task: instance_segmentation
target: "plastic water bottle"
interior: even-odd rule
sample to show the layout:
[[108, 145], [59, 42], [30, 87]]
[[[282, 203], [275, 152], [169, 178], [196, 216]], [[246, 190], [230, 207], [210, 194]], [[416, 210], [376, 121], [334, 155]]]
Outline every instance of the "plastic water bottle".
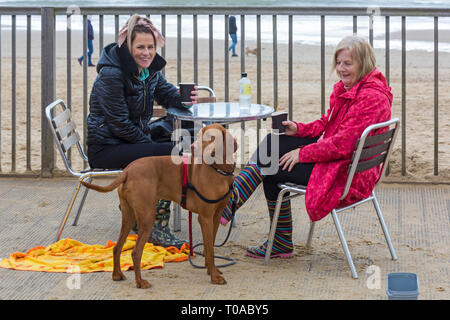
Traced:
[[251, 83], [249, 79], [247, 78], [247, 74], [248, 73], [244, 72], [242, 74], [242, 78], [238, 81], [239, 87], [239, 102], [240, 108], [244, 108], [249, 109], [251, 105]]

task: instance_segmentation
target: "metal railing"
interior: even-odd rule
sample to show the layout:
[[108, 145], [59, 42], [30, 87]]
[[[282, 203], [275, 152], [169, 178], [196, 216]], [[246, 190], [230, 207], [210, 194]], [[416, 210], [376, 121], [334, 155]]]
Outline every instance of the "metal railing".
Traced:
[[[167, 15], [177, 15], [177, 70], [176, 81], [181, 83], [182, 75], [181, 63], [183, 52], [182, 41], [183, 37], [182, 16], [193, 16], [193, 80], [198, 83], [199, 76], [199, 56], [198, 15], [208, 15], [209, 87], [214, 88], [215, 79], [224, 87], [223, 101], [230, 101], [230, 64], [228, 52], [228, 18], [231, 14], [240, 16], [240, 71], [246, 71], [246, 19], [249, 15], [256, 16], [256, 75], [256, 103], [262, 103], [262, 75], [261, 16], [272, 16], [272, 36], [273, 106], [277, 107], [279, 98], [278, 21], [279, 16], [288, 16], [288, 112], [292, 120], [294, 101], [294, 79], [293, 75], [294, 57], [293, 17], [298, 16], [320, 16], [320, 112], [324, 113], [326, 109], [325, 80], [326, 17], [331, 16], [346, 16], [353, 17], [353, 33], [358, 32], [358, 18], [368, 19], [371, 27], [375, 15], [385, 17], [385, 68], [384, 73], [389, 84], [390, 80], [390, 17], [401, 17], [401, 152], [401, 174], [406, 175], [406, 17], [420, 16], [434, 18], [434, 93], [433, 97], [434, 117], [434, 175], [438, 175], [439, 118], [439, 37], [438, 22], [440, 17], [450, 17], [450, 8], [379, 8], [376, 12], [367, 8], [281, 7], [206, 6], [202, 7], [157, 6], [139, 7], [80, 7], [76, 12], [64, 7], [25, 8], [17, 7], [0, 7], [0, 62], [5, 48], [1, 47], [3, 29], [1, 25], [3, 16], [11, 16], [11, 45], [5, 49], [11, 51], [11, 105], [0, 105], [0, 175], [6, 175], [2, 169], [2, 121], [2, 109], [11, 108], [11, 166], [8, 174], [16, 173], [17, 140], [16, 121], [17, 108], [16, 31], [16, 17], [22, 15], [27, 17], [26, 64], [26, 173], [38, 172], [45, 177], [52, 176], [55, 167], [54, 142], [45, 120], [41, 121], [41, 132], [32, 132], [31, 123], [31, 90], [32, 84], [31, 49], [31, 16], [41, 16], [41, 108], [42, 120], [45, 107], [57, 98], [56, 95], [55, 16], [66, 16], [67, 22], [66, 38], [67, 54], [66, 58], [67, 92], [66, 102], [68, 106], [72, 106], [72, 68], [72, 41], [70, 25], [72, 14], [77, 13], [83, 15], [83, 55], [87, 58], [87, 15], [96, 15], [99, 19], [99, 32], [98, 47], [100, 52], [104, 45], [104, 16], [114, 16], [114, 27], [116, 38], [119, 30], [119, 16], [136, 13], [161, 17], [161, 32], [165, 36], [167, 32], [166, 19]], [[224, 16], [224, 52], [214, 55], [213, 16]], [[40, 134], [41, 164], [40, 168], [31, 168], [31, 137]], [[88, 76], [87, 59], [83, 61], [83, 82], [82, 89], [83, 118], [86, 122], [88, 111]], [[222, 54], [224, 58], [224, 68], [223, 79], [217, 79], [214, 58]], [[373, 44], [373, 27], [368, 30], [369, 41]], [[161, 56], [166, 57], [166, 48], [161, 48]], [[5, 94], [0, 85], [0, 97]], [[83, 131], [86, 138], [86, 126], [84, 122]], [[0, 63], [0, 80], [2, 77], [2, 69]]]

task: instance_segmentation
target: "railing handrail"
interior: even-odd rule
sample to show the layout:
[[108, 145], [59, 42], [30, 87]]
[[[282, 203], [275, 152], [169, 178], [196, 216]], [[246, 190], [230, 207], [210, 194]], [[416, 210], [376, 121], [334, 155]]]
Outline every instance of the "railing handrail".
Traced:
[[[213, 5], [197, 6], [188, 6], [190, 7], [172, 5], [156, 6], [147, 5], [149, 6], [82, 6], [78, 7], [80, 14], [98, 14], [99, 10], [104, 15], [130, 14], [149, 11], [153, 14], [164, 14], [169, 15], [188, 14], [203, 15], [228, 14], [253, 15], [316, 15], [339, 16], [368, 16], [372, 15], [387, 16], [399, 16], [450, 17], [450, 7], [435, 7], [431, 8], [423, 7], [381, 7], [375, 6], [353, 7], [303, 6], [217, 6]], [[40, 15], [42, 6], [38, 7], [4, 6], [0, 6], [0, 14], [7, 14], [24, 15], [29, 14], [36, 15]], [[54, 8], [56, 15], [67, 14], [67, 10], [71, 6], [47, 6]]]

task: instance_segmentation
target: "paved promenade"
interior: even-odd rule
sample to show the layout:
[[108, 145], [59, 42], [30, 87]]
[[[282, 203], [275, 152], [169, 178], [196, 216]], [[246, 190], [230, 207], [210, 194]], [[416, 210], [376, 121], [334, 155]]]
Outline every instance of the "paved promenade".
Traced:
[[[366, 204], [357, 209], [339, 214], [344, 231], [359, 275], [359, 279], [352, 279], [331, 216], [326, 217], [316, 225], [312, 253], [304, 247], [309, 226], [302, 197], [293, 200], [293, 207], [295, 255], [292, 259], [286, 260], [275, 259], [267, 266], [244, 255], [245, 246], [261, 242], [269, 231], [267, 211], [262, 188], [238, 211], [238, 227], [233, 229], [229, 243], [215, 251], [218, 255], [234, 257], [237, 264], [222, 269], [228, 284], [223, 286], [211, 285], [205, 270], [192, 267], [189, 262], [169, 263], [162, 268], [142, 272], [143, 276], [153, 284], [152, 288], [144, 290], [135, 288], [133, 271], [126, 272], [127, 280], [120, 282], [111, 281], [111, 273], [101, 272], [80, 275], [80, 287], [76, 290], [67, 285], [70, 274], [21, 271], [0, 269], [0, 299], [101, 299], [228, 299], [386, 299], [386, 276], [392, 272], [412, 272], [417, 274], [419, 279], [420, 299], [450, 299], [450, 185], [401, 184], [382, 184], [376, 191], [399, 260], [392, 261], [374, 210], [370, 204]], [[1, 178], [0, 186], [0, 258], [6, 258], [13, 252], [24, 252], [36, 246], [47, 246], [54, 242], [57, 230], [76, 182], [68, 178], [42, 179], [23, 179]], [[108, 240], [117, 241], [121, 220], [116, 192], [102, 194], [90, 191], [77, 227], [72, 225], [75, 213], [71, 215], [62, 236], [71, 237], [84, 243], [105, 245]], [[182, 212], [182, 231], [176, 234], [183, 239], [188, 237], [187, 212]], [[194, 243], [202, 241], [198, 224], [194, 218]], [[220, 227], [217, 242], [221, 242], [229, 228]], [[196, 264], [203, 264], [203, 258], [197, 257]], [[100, 185], [107, 181], [96, 180]]]

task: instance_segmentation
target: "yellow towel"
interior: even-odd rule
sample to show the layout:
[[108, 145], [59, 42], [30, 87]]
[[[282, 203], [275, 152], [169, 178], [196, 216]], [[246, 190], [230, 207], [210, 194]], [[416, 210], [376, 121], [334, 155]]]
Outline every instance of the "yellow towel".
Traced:
[[[63, 239], [47, 247], [40, 246], [31, 249], [26, 253], [18, 252], [12, 253], [8, 259], [2, 259], [0, 262], [0, 267], [9, 269], [35, 271], [54, 272], [74, 272], [86, 273], [113, 270], [113, 248], [116, 242], [108, 241], [106, 246], [96, 245], [86, 245], [69, 237], [68, 239]], [[172, 247], [164, 248], [160, 246], [156, 246], [150, 243], [146, 243], [143, 252], [141, 263], [141, 269], [145, 270], [155, 268], [162, 268], [165, 262], [178, 262], [187, 260], [189, 252], [189, 245], [185, 244], [179, 249]], [[128, 236], [121, 253], [121, 268], [123, 271], [133, 269], [133, 265], [131, 254], [137, 239], [137, 235], [133, 234]]]

